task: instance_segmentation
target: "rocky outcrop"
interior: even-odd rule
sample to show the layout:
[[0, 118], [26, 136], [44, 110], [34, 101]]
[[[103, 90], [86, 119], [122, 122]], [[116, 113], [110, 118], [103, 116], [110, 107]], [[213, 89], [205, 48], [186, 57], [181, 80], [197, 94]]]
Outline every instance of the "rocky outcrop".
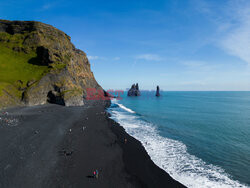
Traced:
[[[86, 55], [84, 52], [78, 49], [72, 44], [68, 35], [52, 26], [43, 23], [31, 21], [12, 21], [0, 20], [0, 69], [2, 69], [3, 73], [11, 77], [8, 80], [5, 75], [0, 75], [0, 108], [5, 107], [19, 105], [40, 105], [50, 102], [70, 106], [83, 105], [86, 97], [88, 88], [93, 88], [97, 90], [103, 90], [99, 84], [96, 81], [90, 68], [90, 64]], [[20, 61], [18, 65], [16, 63]]]
[[137, 84], [133, 84], [129, 90], [127, 95], [130, 96], [140, 96], [141, 95], [140, 92], [139, 88], [138, 83]]
[[156, 96], [159, 97], [160, 95], [160, 90], [159, 86], [157, 86], [156, 91]]

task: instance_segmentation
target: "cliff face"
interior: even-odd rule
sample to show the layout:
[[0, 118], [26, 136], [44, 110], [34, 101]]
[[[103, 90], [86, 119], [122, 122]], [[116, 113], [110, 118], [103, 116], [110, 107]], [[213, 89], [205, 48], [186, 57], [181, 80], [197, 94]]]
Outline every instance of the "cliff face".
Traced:
[[83, 51], [76, 49], [70, 40], [70, 37], [63, 32], [49, 25], [38, 22], [28, 21], [12, 21], [0, 20], [0, 108], [5, 107], [19, 105], [37, 105], [44, 104], [48, 102], [62, 104], [68, 106], [83, 105], [83, 101], [87, 94], [87, 88], [94, 88], [98, 90], [103, 90], [96, 81], [91, 71], [89, 62], [86, 55]]

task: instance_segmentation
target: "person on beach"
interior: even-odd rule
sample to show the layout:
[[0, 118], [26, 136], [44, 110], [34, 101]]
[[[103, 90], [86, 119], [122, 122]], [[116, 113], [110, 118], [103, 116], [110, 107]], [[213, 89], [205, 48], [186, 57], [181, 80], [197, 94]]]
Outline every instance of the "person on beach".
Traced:
[[127, 143], [127, 139], [125, 137], [124, 141], [125, 145]]
[[93, 172], [93, 177], [96, 178], [96, 171]]
[[96, 178], [98, 179], [99, 172], [97, 171], [99, 170], [94, 171], [96, 172]]

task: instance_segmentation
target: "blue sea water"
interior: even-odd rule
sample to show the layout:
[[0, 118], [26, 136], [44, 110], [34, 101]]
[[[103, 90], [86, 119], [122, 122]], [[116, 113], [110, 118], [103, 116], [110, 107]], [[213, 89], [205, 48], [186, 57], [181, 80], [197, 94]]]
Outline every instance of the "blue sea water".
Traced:
[[156, 164], [167, 172], [175, 179], [189, 187], [250, 187], [250, 92], [161, 92], [161, 97], [155, 97], [155, 92], [142, 92], [142, 96], [138, 97], [127, 97], [125, 93], [120, 100], [113, 100], [110, 108], [111, 118], [115, 120], [123, 126], [128, 133], [141, 141], [152, 159]]

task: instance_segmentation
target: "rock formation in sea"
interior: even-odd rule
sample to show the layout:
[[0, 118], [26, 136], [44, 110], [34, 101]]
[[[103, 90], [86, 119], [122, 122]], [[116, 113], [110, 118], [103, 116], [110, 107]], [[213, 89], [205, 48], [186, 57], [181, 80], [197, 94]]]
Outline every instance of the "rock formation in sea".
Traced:
[[129, 90], [128, 92], [128, 96], [140, 96], [141, 95], [140, 92], [139, 88], [138, 83], [137, 84], [133, 84]]
[[88, 88], [99, 90], [103, 90], [96, 81], [90, 68], [90, 64], [85, 53], [77, 48], [71, 43], [71, 39], [68, 35], [52, 26], [40, 22], [30, 21], [14, 21], [0, 20], [0, 108], [21, 105], [40, 105], [49, 102], [70, 106], [83, 105], [86, 97]]
[[160, 95], [160, 89], [158, 85], [156, 91], [156, 96], [159, 97]]

